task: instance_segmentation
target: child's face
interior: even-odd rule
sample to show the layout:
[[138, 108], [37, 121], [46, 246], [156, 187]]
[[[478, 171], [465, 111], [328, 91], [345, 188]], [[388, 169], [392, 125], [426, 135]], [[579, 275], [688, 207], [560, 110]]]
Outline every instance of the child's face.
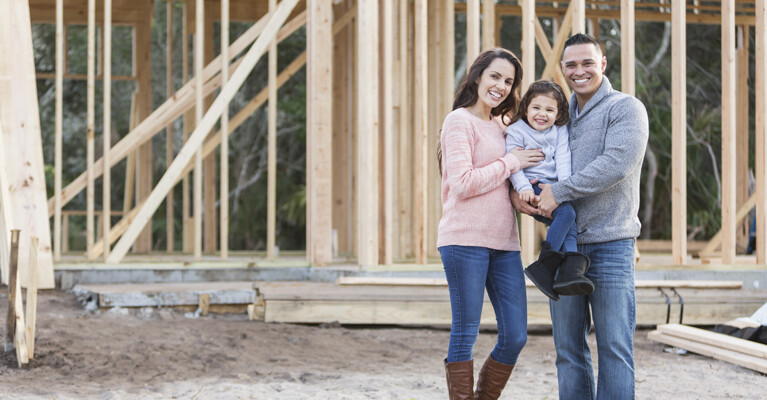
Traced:
[[557, 101], [550, 96], [542, 95], [537, 95], [531, 100], [527, 109], [527, 120], [530, 126], [539, 131], [543, 131], [548, 129], [555, 123], [558, 113]]

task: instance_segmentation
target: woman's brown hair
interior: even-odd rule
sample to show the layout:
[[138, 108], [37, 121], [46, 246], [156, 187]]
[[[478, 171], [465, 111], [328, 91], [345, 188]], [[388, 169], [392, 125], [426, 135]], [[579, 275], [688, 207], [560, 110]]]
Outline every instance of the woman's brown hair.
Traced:
[[[507, 60], [514, 66], [515, 74], [511, 90], [507, 97], [497, 106], [490, 111], [493, 117], [501, 116], [502, 122], [507, 125], [512, 122], [513, 116], [516, 112], [520, 100], [519, 95], [519, 89], [523, 76], [523, 72], [520, 60], [509, 50], [502, 48], [494, 48], [482, 52], [475, 60], [469, 69], [468, 73], [459, 86], [453, 105], [452, 110], [473, 106], [479, 99], [478, 86], [481, 76], [487, 68], [495, 59], [500, 58]], [[441, 143], [438, 143], [437, 156], [440, 176], [442, 172], [442, 160]]]
[[557, 126], [563, 126], [569, 121], [569, 103], [562, 89], [557, 83], [547, 80], [539, 80], [534, 82], [530, 85], [520, 101], [519, 109], [512, 119], [512, 123], [522, 119], [529, 125], [531, 124], [527, 120], [527, 108], [534, 97], [541, 95], [547, 96], [557, 101], [558, 113], [554, 124]]

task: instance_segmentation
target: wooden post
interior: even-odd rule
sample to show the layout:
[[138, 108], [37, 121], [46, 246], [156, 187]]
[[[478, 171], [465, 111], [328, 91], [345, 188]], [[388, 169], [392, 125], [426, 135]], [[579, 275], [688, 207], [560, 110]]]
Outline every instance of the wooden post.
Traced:
[[18, 273], [18, 252], [20, 231], [17, 229], [11, 229], [10, 234], [10, 262], [9, 267], [8, 294], [7, 324], [5, 346], [5, 351], [8, 351], [13, 342], [16, 321], [14, 304], [16, 297], [16, 293], [18, 289], [17, 281]]
[[756, 263], [764, 265], [767, 261], [767, 203], [767, 0], [756, 0], [755, 14], [756, 18], [755, 29], [756, 33], [755, 54], [755, 79], [756, 83], [755, 94], [755, 117], [756, 121], [755, 138], [756, 155], [755, 159], [756, 173], [756, 248]]
[[[435, 158], [435, 149], [440, 140], [440, 129], [432, 127], [441, 127], [443, 121], [448, 112], [443, 112], [442, 105], [444, 100], [451, 97], [447, 92], [449, 87], [442, 86], [443, 80], [441, 76], [443, 66], [440, 62], [441, 54], [444, 50], [445, 36], [443, 32], [443, 1], [431, 0], [428, 4], [428, 13], [429, 17], [428, 24], [428, 79], [427, 86], [430, 88], [428, 106], [429, 113], [427, 122], [428, 130], [426, 135], [425, 150], [425, 162], [427, 181], [427, 193], [437, 194], [441, 192], [441, 178]], [[426, 198], [426, 209], [427, 213], [425, 221], [426, 225], [425, 251], [426, 257], [440, 257], [436, 244], [439, 223], [442, 214], [441, 203], [441, 195], [431, 195]]]
[[[466, 24], [467, 28], [466, 39], [466, 45], [467, 57], [466, 61], [468, 69], [480, 52], [480, 0], [467, 0], [466, 7], [467, 7]], [[424, 19], [415, 18], [415, 26], [417, 30], [419, 25], [428, 21], [428, 16]]]
[[62, 167], [63, 113], [63, 77], [65, 65], [64, 62], [64, 36], [63, 32], [64, 28], [63, 17], [63, 0], [56, 0], [56, 36], [55, 103], [55, 125], [54, 130], [55, 138], [54, 161], [54, 241], [53, 245], [54, 251], [54, 261], [59, 261], [61, 257], [62, 238], [61, 235], [62, 223], [61, 209]]
[[[455, 77], [455, 9], [454, 0], [446, 0], [444, 5], [445, 11], [443, 15], [445, 19], [443, 23], [444, 31], [444, 48], [440, 53], [443, 58], [441, 62], [443, 70], [443, 86], [448, 89], [447, 96], [442, 96], [443, 105], [442, 109], [445, 115], [452, 111], [452, 105], [456, 90], [454, 81]], [[495, 42], [500, 45], [499, 41]], [[500, 27], [496, 27], [498, 30]]]
[[[135, 193], [136, 151], [131, 151], [126, 158], [125, 181], [123, 201], [123, 212], [125, 213], [129, 212], [132, 207], [134, 194]], [[137, 94], [135, 90], [131, 96], [130, 114], [129, 121], [129, 129], [132, 131], [135, 127], [137, 123], [137, 112], [136, 108]]]
[[26, 331], [24, 325], [23, 305], [21, 299], [21, 291], [18, 273], [18, 267], [19, 239], [20, 231], [15, 229], [11, 231], [11, 253], [9, 289], [6, 338], [5, 349], [7, 351], [11, 348], [16, 348], [18, 367], [28, 363], [28, 354], [26, 346]]
[[572, 5], [573, 9], [572, 16], [572, 25], [571, 30], [572, 34], [581, 33], [586, 33], [585, 20], [585, 0], [572, 0]]
[[687, 144], [686, 73], [686, 5], [685, 0], [672, 0], [672, 89], [672, 193], [672, 253], [673, 263], [677, 265], [687, 264], [687, 219], [686, 160], [687, 156], [686, 149]]
[[[227, 259], [229, 246], [228, 242], [229, 228], [229, 165], [229, 104], [227, 104], [220, 120], [221, 132], [220, 185], [220, 234], [220, 253], [222, 259]], [[230, 6], [229, 0], [222, 0], [221, 5], [221, 55], [222, 65], [221, 69], [222, 79], [222, 85], [225, 85], [228, 80], [229, 74], [229, 16]]]
[[412, 198], [412, 169], [411, 165], [413, 147], [411, 103], [412, 99], [411, 92], [412, 41], [410, 37], [411, 28], [410, 7], [412, 3], [407, 0], [400, 0], [399, 9], [399, 120], [398, 151], [398, 199], [397, 203], [399, 220], [398, 230], [399, 242], [399, 257], [409, 257], [413, 255], [415, 246], [413, 241], [414, 233]]
[[[145, 21], [134, 26], [135, 34], [134, 55], [134, 73], [137, 77], [136, 116], [138, 121], [142, 122], [152, 116], [152, 83], [151, 50], [152, 45], [151, 32], [151, 24], [154, 8], [151, 2], [136, 3], [143, 5], [143, 12], [145, 16]], [[153, 188], [153, 165], [154, 161], [152, 144], [151, 140], [138, 148], [136, 152], [136, 203], [146, 200]], [[152, 248], [152, 231], [150, 223], [141, 234], [134, 247], [134, 251], [141, 253], [148, 253]], [[118, 160], [112, 160], [113, 164]]]
[[69, 214], [62, 214], [62, 253], [67, 253], [69, 250]]
[[522, 27], [521, 60], [523, 64], [524, 78], [520, 88], [521, 94], [524, 94], [531, 83], [535, 81], [535, 60], [536, 54], [535, 49], [535, 23], [536, 19], [535, 4], [535, 0], [523, 0], [521, 5], [522, 9], [522, 17], [521, 21]]
[[[267, 134], [268, 138], [267, 149], [267, 257], [270, 261], [275, 259], [276, 233], [276, 180], [277, 176], [276, 172], [277, 150], [277, 90], [276, 86], [277, 72], [277, 42], [275, 38], [269, 45], [268, 58], [268, 118]], [[332, 43], [332, 34], [330, 26], [332, 23], [332, 7], [329, 11], [330, 16], [330, 20], [321, 22], [328, 24], [327, 31], [322, 33], [329, 34]], [[269, 10], [273, 12], [276, 8], [276, 0], [269, 0]], [[329, 85], [332, 81], [332, 75], [326, 77]], [[323, 134], [327, 134], [327, 132], [319, 131]], [[323, 40], [329, 40], [326, 36]], [[325, 57], [331, 57], [327, 53]], [[322, 16], [328, 18], [327, 14]]]
[[382, 30], [382, 57], [381, 61], [382, 71], [382, 95], [383, 119], [382, 123], [383, 137], [384, 174], [383, 187], [383, 252], [382, 263], [388, 265], [393, 264], [394, 240], [394, 219], [396, 211], [395, 203], [397, 190], [395, 186], [396, 164], [395, 151], [396, 143], [395, 132], [393, 125], [393, 89], [394, 85], [393, 78], [393, 6], [391, 1], [384, 1], [382, 5], [382, 19], [383, 23]]
[[413, 257], [413, 228], [412, 173], [411, 163], [413, 147], [411, 102], [412, 62], [412, 48], [413, 42], [410, 38], [412, 23], [410, 6], [413, 4], [407, 0], [400, 0], [399, 5], [398, 49], [399, 59], [398, 94], [397, 99], [399, 113], [398, 117], [397, 154], [397, 213], [398, 220], [397, 233], [399, 240], [397, 244], [397, 258]]
[[33, 359], [34, 355], [36, 328], [37, 295], [38, 283], [38, 255], [39, 239], [36, 237], [30, 237], [30, 250], [28, 268], [28, 279], [26, 297], [26, 311], [25, 315], [26, 331], [26, 340], [29, 359]]
[[721, 25], [722, 101], [722, 206], [722, 264], [732, 264], [735, 259], [735, 250], [736, 178], [736, 109], [736, 78], [735, 19], [735, 5], [734, 0], [723, 0], [721, 13], [722, 19]]
[[486, 50], [496, 46], [495, 39], [495, 33], [496, 29], [495, 22], [496, 18], [495, 13], [495, 0], [482, 0], [482, 12], [483, 16], [482, 21], [482, 50]]
[[[166, 0], [166, 97], [171, 97], [174, 91], [173, 76], [173, 0]], [[174, 223], [174, 192], [172, 188], [166, 198], [166, 232], [167, 252], [171, 254], [174, 250], [174, 241], [175, 243], [174, 232], [175, 228]], [[169, 123], [166, 127], [166, 165], [168, 166], [172, 163], [173, 155], [173, 124]]]
[[[621, 91], [627, 94], [635, 96], [635, 13], [634, 0], [621, 0], [621, 6], [620, 10], [621, 14]], [[682, 25], [683, 30], [686, 25]]]
[[93, 255], [92, 251], [94, 242], [94, 211], [95, 189], [93, 170], [95, 151], [94, 131], [95, 117], [95, 112], [94, 108], [95, 104], [95, 0], [88, 0], [87, 55], [87, 105], [86, 125], [87, 145], [86, 165], [87, 171], [86, 208], [86, 250], [88, 259], [93, 259]]
[[[414, 155], [413, 179], [414, 177], [413, 195], [414, 237], [416, 264], [425, 264], [427, 255], [428, 189], [428, 95], [428, 27], [426, 22], [428, 18], [427, 0], [417, 0], [415, 4], [414, 13], [415, 26], [413, 98], [414, 122], [413, 135], [415, 142], [413, 147]], [[476, 2], [475, 28], [477, 52], [474, 57], [467, 60], [467, 62], [472, 62], [478, 53], [479, 38], [478, 34], [479, 24], [478, 2]]]
[[[332, 96], [333, 58], [333, 10], [331, 2], [327, 0], [312, 0], [308, 3], [307, 14], [307, 173], [307, 212], [308, 230], [307, 255], [312, 264], [321, 266], [329, 264], [332, 260], [332, 154], [333, 100]], [[362, 13], [362, 5], [357, 10]]]
[[[203, 169], [202, 178], [203, 196], [202, 216], [203, 226], [203, 240], [202, 251], [209, 254], [213, 253], [217, 250], [218, 238], [218, 230], [217, 232], [218, 220], [216, 210], [216, 196], [217, 188], [215, 184], [217, 171], [216, 164], [216, 158], [215, 153], [207, 157], [203, 157]], [[210, 64], [214, 58], [214, 20], [213, 13], [216, 11], [213, 3], [207, 1], [204, 7], [204, 21], [205, 27], [203, 30], [203, 49], [202, 53], [203, 67]], [[204, 100], [204, 107], [203, 111], [208, 108], [213, 100], [213, 96], [209, 95]]]
[[[357, 198], [358, 204], [358, 261], [361, 266], [379, 265], [379, 239], [378, 228], [379, 224], [378, 157], [378, 142], [379, 122], [378, 118], [379, 86], [379, 65], [378, 48], [379, 44], [378, 19], [378, 2], [373, 0], [359, 0], [357, 8], [358, 15], [357, 24], [357, 63], [358, 67], [357, 106], [357, 119], [358, 151], [357, 156], [358, 186]], [[319, 233], [312, 230], [312, 237]], [[313, 175], [312, 180], [318, 179]]]
[[[111, 223], [111, 175], [109, 154], [111, 146], [111, 77], [112, 29], [112, 0], [104, 0], [104, 22], [103, 31], [104, 42], [103, 56], [104, 58], [103, 65], [103, 154], [104, 166], [102, 192], [102, 205], [103, 215], [102, 219], [103, 227], [103, 243], [109, 243]], [[105, 259], [109, 256], [110, 246], [105, 246], [103, 252]], [[91, 246], [91, 257], [93, 257], [93, 246]]]
[[232, 75], [228, 83], [222, 88], [220, 93], [177, 156], [172, 164], [160, 180], [154, 190], [143, 205], [130, 226], [115, 247], [108, 261], [112, 263], [118, 262], [123, 258], [143, 227], [147, 224], [169, 189], [182, 174], [186, 166], [191, 160], [194, 155], [200, 155], [202, 142], [219, 118], [224, 109], [225, 102], [230, 101], [239, 89], [251, 71], [266, 49], [268, 42], [277, 32], [295, 6], [298, 0], [284, 0], [278, 7], [276, 12], [272, 14], [265, 26], [262, 33], [240, 61], [239, 66]]
[[[196, 18], [194, 47], [195, 85], [196, 104], [195, 109], [195, 131], [197, 131], [203, 116], [203, 51], [204, 29], [204, 7], [203, 0], [196, 0], [195, 11]], [[193, 207], [194, 217], [194, 258], [198, 260], [202, 257], [202, 219], [203, 215], [202, 183], [203, 165], [201, 148], [198, 148], [195, 155], [194, 184], [194, 203]]]
[[[738, 156], [736, 160], [736, 180], [742, 184], [736, 185], [736, 209], [740, 209], [749, 197], [749, 188], [747, 183], [749, 179], [749, 141], [750, 123], [749, 100], [750, 96], [748, 82], [750, 73], [749, 62], [750, 45], [749, 40], [749, 25], [738, 25], [736, 29], [736, 63], [737, 67], [736, 90], [736, 122], [736, 152]], [[741, 244], [740, 248], [745, 248], [748, 241], [749, 231], [751, 224], [751, 219], [746, 219], [743, 223], [736, 224], [736, 242]]]
[[[519, 92], [524, 93], [531, 83], [535, 81], [535, 23], [536, 17], [534, 0], [525, 0], [522, 4], [522, 41], [521, 45], [522, 55], [523, 71], [526, 71]], [[535, 221], [532, 217], [524, 214], [520, 214], [521, 242], [521, 255], [525, 265], [532, 263], [535, 258], [536, 241], [535, 228], [536, 228]]]
[[[350, 178], [355, 164], [352, 150], [353, 111], [354, 104], [353, 99], [355, 76], [351, 73], [354, 56], [352, 57], [354, 28], [348, 24], [344, 25], [336, 34], [336, 21], [334, 27], [333, 54], [333, 151], [333, 181], [332, 221], [335, 242], [334, 251], [348, 253], [353, 251], [354, 235], [352, 231], [352, 202], [353, 192]], [[345, 1], [334, 6], [335, 15], [345, 14], [356, 15], [356, 11], [350, 10], [350, 1]]]
[[[182, 187], [182, 251], [186, 253], [191, 253], [194, 246], [194, 239], [191, 214], [190, 184], [188, 174], [183, 176]], [[185, 1], [182, 5], [182, 79], [185, 85], [189, 80], [189, 43], [188, 20], [188, 6], [189, 2]], [[191, 113], [187, 112], [183, 118], [183, 136], [184, 144], [188, 139], [189, 135], [193, 130], [194, 123]]]

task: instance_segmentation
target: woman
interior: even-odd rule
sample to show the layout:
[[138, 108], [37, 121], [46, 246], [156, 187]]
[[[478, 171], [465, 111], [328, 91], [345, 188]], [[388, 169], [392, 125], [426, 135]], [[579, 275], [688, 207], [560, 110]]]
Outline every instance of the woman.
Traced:
[[497, 399], [506, 384], [519, 354], [526, 341], [527, 318], [525, 288], [516, 219], [509, 197], [509, 175], [521, 169], [538, 164], [545, 158], [540, 150], [513, 149], [506, 154], [504, 131], [517, 107], [522, 71], [519, 59], [508, 50], [498, 48], [485, 51], [474, 62], [459, 89], [453, 105], [453, 111], [444, 119], [438, 156], [442, 173], [442, 193], [443, 215], [439, 225], [437, 246], [440, 252], [449, 287], [452, 312], [452, 325], [448, 353], [445, 363], [448, 388], [450, 399], [474, 399], [473, 370], [473, 348], [478, 334], [485, 287], [494, 308], [498, 325], [498, 342], [482, 367], [477, 382], [476, 399]]

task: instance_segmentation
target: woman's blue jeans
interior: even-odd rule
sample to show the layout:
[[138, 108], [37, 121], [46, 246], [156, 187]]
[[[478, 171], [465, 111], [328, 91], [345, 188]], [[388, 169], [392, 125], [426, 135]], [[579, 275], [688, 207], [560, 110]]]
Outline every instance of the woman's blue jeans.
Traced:
[[[556, 364], [558, 372], [559, 400], [588, 400], [592, 399], [615, 400], [630, 400], [635, 398], [635, 377], [633, 349], [633, 336], [636, 325], [636, 306], [634, 272], [634, 238], [609, 242], [579, 245], [580, 251], [590, 258], [591, 263], [586, 276], [594, 282], [595, 289], [592, 294], [585, 296], [561, 296], [559, 301], [549, 301], [553, 325], [553, 337], [557, 353]], [[595, 386], [591, 355], [587, 340], [593, 318], [598, 354], [598, 380]]]
[[439, 248], [449, 288], [452, 313], [452, 322], [447, 362], [467, 361], [473, 359], [473, 350], [479, 330], [485, 290], [494, 308], [498, 329], [498, 339], [495, 347], [491, 353], [492, 358], [499, 363], [514, 365], [527, 339], [527, 314], [525, 285], [521, 259], [519, 251], [502, 251], [479, 247], [450, 245]]

